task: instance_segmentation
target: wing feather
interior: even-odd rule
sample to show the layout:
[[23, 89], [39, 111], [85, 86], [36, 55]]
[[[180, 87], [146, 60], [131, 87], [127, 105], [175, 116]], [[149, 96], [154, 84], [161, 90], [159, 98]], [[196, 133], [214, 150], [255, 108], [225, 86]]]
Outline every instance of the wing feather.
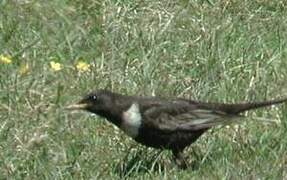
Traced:
[[221, 111], [216, 111], [208, 109], [203, 109], [188, 105], [179, 106], [169, 105], [161, 105], [159, 108], [159, 106], [149, 109], [142, 114], [145, 120], [145, 124], [152, 127], [166, 131], [188, 131], [206, 129], [217, 125], [226, 124], [232, 122], [231, 119], [241, 116], [235, 115], [231, 115]]

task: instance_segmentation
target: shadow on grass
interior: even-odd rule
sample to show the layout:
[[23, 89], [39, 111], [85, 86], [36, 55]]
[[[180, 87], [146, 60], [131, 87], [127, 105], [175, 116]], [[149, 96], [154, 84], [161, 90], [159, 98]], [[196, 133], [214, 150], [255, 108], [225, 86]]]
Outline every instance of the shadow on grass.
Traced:
[[[190, 171], [195, 171], [199, 169], [201, 162], [202, 156], [197, 154], [196, 155], [191, 162], [188, 162], [188, 166], [187, 169], [180, 169], [180, 168], [176, 166], [175, 162], [173, 162], [172, 158], [162, 151], [154, 151], [152, 152], [145, 149], [141, 149], [135, 152], [130, 152], [126, 153], [125, 157], [116, 165], [114, 169], [114, 173], [119, 175], [119, 177], [123, 178], [137, 176], [141, 174], [164, 174], [168, 173], [168, 171], [176, 169], [178, 171], [183, 171], [187, 170]], [[165, 158], [162, 157], [162, 154], [164, 154]], [[191, 158], [187, 155], [187, 159]]]
[[151, 174], [149, 173], [164, 172], [165, 170], [165, 164], [160, 161], [160, 157], [162, 153], [161, 151], [155, 152], [151, 152], [145, 149], [140, 149], [139, 151], [126, 153], [125, 157], [117, 164], [114, 170], [116, 174], [117, 174], [122, 178], [135, 176], [141, 174], [147, 174], [145, 173]]

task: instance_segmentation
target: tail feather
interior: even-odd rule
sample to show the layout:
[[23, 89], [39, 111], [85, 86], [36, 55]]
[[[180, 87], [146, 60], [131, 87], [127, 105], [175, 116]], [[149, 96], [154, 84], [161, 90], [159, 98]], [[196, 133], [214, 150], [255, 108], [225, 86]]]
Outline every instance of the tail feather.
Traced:
[[287, 102], [287, 98], [283, 98], [281, 99], [273, 100], [261, 102], [248, 103], [236, 104], [226, 104], [208, 103], [198, 103], [197, 105], [202, 108], [211, 109], [224, 112], [228, 114], [231, 114], [236, 115], [245, 111], [252, 110], [250, 109], [255, 109], [259, 108], [273, 105], [282, 103]]

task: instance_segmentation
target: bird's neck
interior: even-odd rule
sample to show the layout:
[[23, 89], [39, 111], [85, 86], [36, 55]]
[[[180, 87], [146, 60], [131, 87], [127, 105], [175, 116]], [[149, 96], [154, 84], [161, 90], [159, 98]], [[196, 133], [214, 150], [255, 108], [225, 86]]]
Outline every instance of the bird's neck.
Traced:
[[121, 118], [121, 113], [117, 110], [113, 110], [115, 111], [110, 111], [108, 112], [102, 111], [97, 114], [105, 118], [110, 122], [119, 127], [120, 127], [122, 119]]
[[98, 114], [103, 117], [107, 119], [110, 122], [114, 124], [120, 128], [122, 124], [123, 120], [123, 113], [130, 109], [134, 103], [139, 99], [136, 97], [126, 96], [120, 95], [116, 98], [118, 98], [111, 107], [112, 108], [108, 108], [104, 111], [99, 112]]

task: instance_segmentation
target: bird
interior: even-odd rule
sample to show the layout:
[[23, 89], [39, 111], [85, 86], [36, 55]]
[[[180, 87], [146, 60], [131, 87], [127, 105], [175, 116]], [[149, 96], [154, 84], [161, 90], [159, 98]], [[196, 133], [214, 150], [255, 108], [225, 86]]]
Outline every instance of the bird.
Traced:
[[240, 118], [246, 117], [241, 114], [249, 110], [286, 102], [287, 98], [283, 98], [269, 101], [241, 103], [233, 104], [204, 102], [181, 98], [168, 98], [152, 96], [149, 97], [124, 95], [104, 89], [99, 89], [85, 95], [79, 102], [66, 107], [67, 110], [84, 110], [104, 118], [119, 128], [125, 133], [137, 142], [146, 146], [164, 150], [169, 150], [172, 152], [174, 161], [178, 167], [183, 168], [188, 167], [186, 159], [183, 152], [186, 148], [197, 140], [201, 135], [214, 126], [228, 124], [234, 122]]

